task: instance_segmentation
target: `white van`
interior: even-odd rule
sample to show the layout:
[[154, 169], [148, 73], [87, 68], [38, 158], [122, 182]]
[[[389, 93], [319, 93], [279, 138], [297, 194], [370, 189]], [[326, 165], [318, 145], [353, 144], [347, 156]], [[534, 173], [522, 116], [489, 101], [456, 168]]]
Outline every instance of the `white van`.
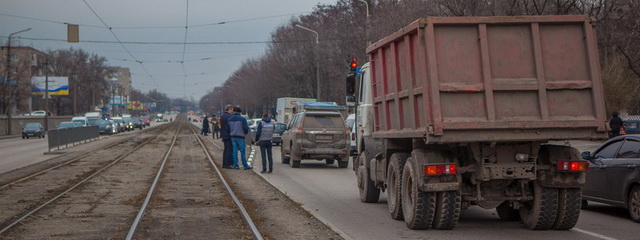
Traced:
[[98, 121], [101, 119], [102, 115], [100, 112], [89, 112], [85, 113], [85, 115], [86, 119], [87, 117], [88, 125], [97, 125], [97, 121]]
[[73, 117], [71, 121], [72, 122], [75, 124], [77, 124], [81, 126], [88, 126], [88, 122], [87, 117]]

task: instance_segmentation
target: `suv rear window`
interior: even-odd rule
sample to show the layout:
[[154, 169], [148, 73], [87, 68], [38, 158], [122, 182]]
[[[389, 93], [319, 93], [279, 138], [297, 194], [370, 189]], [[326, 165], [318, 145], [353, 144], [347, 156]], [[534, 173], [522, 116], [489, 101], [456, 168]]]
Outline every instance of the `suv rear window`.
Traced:
[[338, 115], [306, 115], [304, 121], [304, 127], [342, 127], [344, 126], [343, 119]]

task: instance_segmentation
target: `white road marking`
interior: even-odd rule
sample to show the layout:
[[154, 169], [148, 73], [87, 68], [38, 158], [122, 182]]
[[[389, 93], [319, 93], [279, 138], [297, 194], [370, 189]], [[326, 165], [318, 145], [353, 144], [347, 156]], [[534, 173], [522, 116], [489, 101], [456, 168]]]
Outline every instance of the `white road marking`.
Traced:
[[572, 229], [581, 233], [585, 234], [598, 238], [606, 240], [616, 240], [618, 239], [606, 236], [596, 233], [592, 232], [577, 228], [574, 228]]

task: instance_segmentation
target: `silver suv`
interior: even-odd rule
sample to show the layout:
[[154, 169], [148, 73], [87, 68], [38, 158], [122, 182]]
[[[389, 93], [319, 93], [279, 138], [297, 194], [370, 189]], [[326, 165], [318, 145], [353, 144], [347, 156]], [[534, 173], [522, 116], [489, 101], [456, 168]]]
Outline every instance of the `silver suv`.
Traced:
[[282, 135], [282, 144], [281, 149], [282, 163], [289, 164], [295, 168], [300, 167], [301, 160], [306, 159], [325, 160], [327, 164], [333, 164], [337, 160], [339, 168], [345, 168], [348, 166], [350, 142], [349, 136], [349, 132], [340, 113], [336, 111], [302, 111], [294, 116], [286, 130]]

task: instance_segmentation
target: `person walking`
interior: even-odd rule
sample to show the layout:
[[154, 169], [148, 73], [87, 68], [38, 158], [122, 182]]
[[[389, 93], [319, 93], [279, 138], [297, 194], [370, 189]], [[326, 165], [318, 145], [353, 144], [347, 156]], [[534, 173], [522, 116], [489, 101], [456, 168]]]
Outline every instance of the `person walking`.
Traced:
[[202, 134], [205, 136], [207, 136], [209, 132], [209, 121], [206, 115], [205, 115], [203, 119], [202, 128]]
[[612, 138], [620, 135], [620, 130], [623, 124], [623, 122], [621, 118], [619, 116], [618, 112], [613, 112], [612, 115], [612, 117], [609, 122], [609, 125], [611, 129], [611, 136]]
[[[275, 124], [271, 120], [268, 113], [264, 113], [261, 121], [258, 125], [256, 133], [256, 139], [259, 143], [262, 159], [262, 169], [261, 173], [272, 173], [273, 169], [272, 146], [273, 132], [275, 128]], [[267, 160], [268, 162], [268, 170], [267, 167]]]
[[232, 158], [234, 169], [239, 169], [238, 162], [238, 151], [240, 151], [240, 158], [243, 166], [245, 170], [253, 169], [248, 164], [246, 160], [246, 147], [245, 138], [249, 130], [247, 121], [244, 117], [240, 115], [242, 109], [238, 107], [234, 107], [233, 111], [234, 111], [233, 115], [228, 119], [228, 123], [230, 131], [230, 135], [233, 146], [233, 151]]
[[217, 119], [216, 115], [213, 115], [211, 119], [211, 128], [213, 129], [212, 131], [212, 135], [213, 139], [215, 139], [219, 138], [219, 133], [220, 127], [218, 117]]
[[233, 151], [233, 147], [231, 139], [229, 126], [228, 119], [232, 116], [233, 112], [233, 106], [227, 105], [224, 112], [221, 117], [220, 122], [221, 129], [220, 136], [224, 144], [223, 157], [222, 167], [229, 169], [233, 168], [232, 155]]

